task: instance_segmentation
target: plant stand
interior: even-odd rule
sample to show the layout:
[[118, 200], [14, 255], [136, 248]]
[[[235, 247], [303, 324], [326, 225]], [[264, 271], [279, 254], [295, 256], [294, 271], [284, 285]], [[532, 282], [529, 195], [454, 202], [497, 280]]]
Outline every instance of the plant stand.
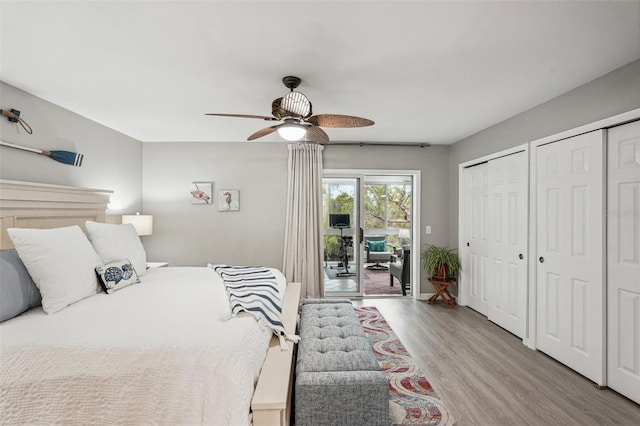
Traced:
[[455, 281], [451, 280], [436, 278], [429, 279], [436, 291], [436, 293], [432, 297], [428, 299], [428, 304], [433, 304], [440, 296], [447, 305], [451, 310], [456, 304], [456, 298], [449, 292], [448, 287]]

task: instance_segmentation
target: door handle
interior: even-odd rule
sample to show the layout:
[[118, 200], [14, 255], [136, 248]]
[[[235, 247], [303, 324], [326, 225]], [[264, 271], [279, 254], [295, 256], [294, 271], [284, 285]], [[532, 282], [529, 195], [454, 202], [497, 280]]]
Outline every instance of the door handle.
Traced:
[[540, 263], [544, 263], [544, 257], [540, 256], [542, 257], [539, 257], [539, 261]]
[[466, 246], [469, 247], [470, 245], [469, 241], [468, 243], [467, 241]]
[[523, 260], [524, 258], [523, 254], [519, 254], [519, 256], [518, 256], [520, 260]]
[[362, 244], [363, 242], [363, 229], [361, 228], [359, 228], [359, 243]]

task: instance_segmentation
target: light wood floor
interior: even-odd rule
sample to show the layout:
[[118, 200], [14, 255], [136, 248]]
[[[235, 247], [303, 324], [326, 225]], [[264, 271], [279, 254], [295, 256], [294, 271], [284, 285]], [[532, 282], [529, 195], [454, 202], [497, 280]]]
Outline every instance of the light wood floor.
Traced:
[[399, 337], [438, 394], [460, 425], [485, 425], [489, 426], [520, 425], [640, 425], [640, 406], [611, 390], [598, 390], [593, 383], [542, 353], [528, 349], [520, 339], [492, 323], [472, 309], [458, 306], [450, 311], [440, 301], [433, 305], [410, 299], [366, 299], [353, 301], [355, 306], [376, 306]]

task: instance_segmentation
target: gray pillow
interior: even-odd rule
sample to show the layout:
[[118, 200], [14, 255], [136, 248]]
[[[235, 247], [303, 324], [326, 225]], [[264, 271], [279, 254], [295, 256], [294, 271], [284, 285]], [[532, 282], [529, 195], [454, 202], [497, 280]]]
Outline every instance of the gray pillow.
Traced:
[[15, 249], [0, 250], [0, 322], [10, 319], [30, 309], [41, 305], [41, 296], [39, 291], [18, 255]]

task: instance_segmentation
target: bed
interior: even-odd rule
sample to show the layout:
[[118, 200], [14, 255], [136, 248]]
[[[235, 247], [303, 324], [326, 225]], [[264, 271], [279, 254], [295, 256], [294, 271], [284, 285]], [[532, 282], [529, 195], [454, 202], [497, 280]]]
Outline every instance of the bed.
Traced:
[[[289, 424], [294, 344], [287, 341], [288, 351], [281, 351], [279, 340], [247, 314], [232, 318], [223, 281], [211, 267], [167, 267], [149, 269], [139, 277], [139, 283], [110, 294], [99, 292], [69, 305], [52, 314], [45, 313], [45, 307], [36, 307], [0, 323], [1, 376], [0, 407], [3, 424], [45, 423], [70, 424]], [[103, 222], [110, 192], [52, 185], [0, 180], [0, 217], [2, 249], [12, 248], [12, 240], [7, 233], [8, 228], [59, 228]], [[278, 271], [271, 270], [284, 296], [282, 320], [287, 333], [293, 334], [300, 293], [299, 283], [287, 283]]]

